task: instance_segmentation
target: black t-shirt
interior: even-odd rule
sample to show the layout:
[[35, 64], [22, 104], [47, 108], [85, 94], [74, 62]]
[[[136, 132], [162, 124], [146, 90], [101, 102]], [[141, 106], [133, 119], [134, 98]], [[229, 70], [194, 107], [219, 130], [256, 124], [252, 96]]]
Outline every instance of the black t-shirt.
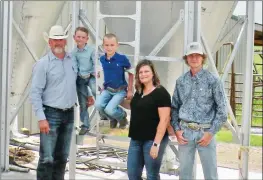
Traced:
[[161, 107], [171, 107], [171, 99], [170, 95], [167, 90], [163, 87], [162, 86], [158, 86], [150, 93], [142, 98], [142, 94], [136, 92], [131, 102], [131, 119], [129, 131], [129, 137], [136, 140], [154, 140], [159, 122], [160, 120], [158, 112], [158, 108]]

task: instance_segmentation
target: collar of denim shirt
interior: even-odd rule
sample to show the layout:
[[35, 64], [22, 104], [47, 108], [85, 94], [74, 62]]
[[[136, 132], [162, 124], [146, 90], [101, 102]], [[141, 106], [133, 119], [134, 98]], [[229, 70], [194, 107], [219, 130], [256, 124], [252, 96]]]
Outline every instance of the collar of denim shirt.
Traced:
[[193, 76], [191, 74], [191, 70], [189, 70], [188, 77], [189, 75], [190, 79], [200, 79], [204, 73], [205, 71], [203, 68], [203, 66], [200, 71], [195, 74], [197, 75]]
[[[49, 54], [49, 59], [52, 60], [57, 60], [55, 59], [59, 60], [59, 58], [55, 56], [51, 50], [50, 50], [48, 54]], [[67, 58], [71, 58], [71, 54], [70, 54], [66, 52], [64, 59]]]

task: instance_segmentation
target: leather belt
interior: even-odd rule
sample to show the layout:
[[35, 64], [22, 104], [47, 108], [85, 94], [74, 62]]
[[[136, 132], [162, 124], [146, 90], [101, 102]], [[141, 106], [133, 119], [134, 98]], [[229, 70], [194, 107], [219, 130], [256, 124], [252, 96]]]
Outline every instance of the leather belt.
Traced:
[[126, 88], [128, 86], [122, 86], [116, 89], [110, 87], [106, 87], [106, 91], [107, 90], [113, 93], [116, 93]]
[[64, 112], [74, 110], [74, 106], [73, 106], [69, 108], [61, 109], [52, 107], [45, 105], [43, 105], [43, 107], [49, 108], [59, 111], [63, 111]]
[[195, 130], [207, 129], [211, 127], [211, 124], [201, 124], [193, 122], [189, 122], [182, 120], [181, 119], [181, 124], [184, 125], [190, 129]]

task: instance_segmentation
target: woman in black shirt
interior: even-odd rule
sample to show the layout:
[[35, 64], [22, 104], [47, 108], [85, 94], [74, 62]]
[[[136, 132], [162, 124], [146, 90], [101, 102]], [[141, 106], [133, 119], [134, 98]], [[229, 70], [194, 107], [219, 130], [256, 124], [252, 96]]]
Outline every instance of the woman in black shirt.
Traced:
[[128, 170], [128, 176], [130, 180], [137, 180], [142, 179], [141, 177], [144, 165], [145, 165], [147, 173], [147, 179], [160, 179], [159, 173], [163, 155], [168, 142], [168, 135], [166, 131], [168, 125], [170, 121], [170, 115], [171, 99], [170, 95], [164, 87], [160, 85], [160, 81], [152, 62], [147, 60], [141, 60], [136, 67], [135, 84], [136, 92], [131, 102], [131, 119], [130, 123], [129, 136], [131, 139], [128, 154], [128, 160], [127, 164]]

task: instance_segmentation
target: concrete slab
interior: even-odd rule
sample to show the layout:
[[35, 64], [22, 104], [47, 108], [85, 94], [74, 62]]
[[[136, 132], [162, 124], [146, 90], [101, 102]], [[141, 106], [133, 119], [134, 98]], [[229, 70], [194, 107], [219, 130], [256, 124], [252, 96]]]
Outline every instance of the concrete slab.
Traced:
[[[98, 171], [88, 171], [76, 170], [76, 180], [95, 179], [128, 179], [127, 172], [115, 171], [113, 174], [105, 173]], [[9, 172], [3, 173], [2, 176], [2, 180], [35, 180], [36, 178], [36, 172], [34, 171], [30, 171], [29, 173]], [[220, 167], [218, 168], [219, 178], [220, 179], [237, 179], [239, 178], [238, 174], [238, 170]], [[249, 179], [254, 180], [258, 179], [262, 179], [262, 173], [258, 173], [250, 172], [249, 175]], [[161, 174], [161, 179], [165, 179], [166, 180], [170, 179], [172, 180], [179, 179], [178, 176], [171, 175], [165, 174]], [[202, 172], [202, 168], [200, 164], [198, 164], [197, 167], [197, 179], [204, 179], [203, 173]], [[66, 179], [70, 178], [69, 177], [68, 171], [65, 176], [65, 180]], [[142, 176], [146, 177], [145, 170]]]

